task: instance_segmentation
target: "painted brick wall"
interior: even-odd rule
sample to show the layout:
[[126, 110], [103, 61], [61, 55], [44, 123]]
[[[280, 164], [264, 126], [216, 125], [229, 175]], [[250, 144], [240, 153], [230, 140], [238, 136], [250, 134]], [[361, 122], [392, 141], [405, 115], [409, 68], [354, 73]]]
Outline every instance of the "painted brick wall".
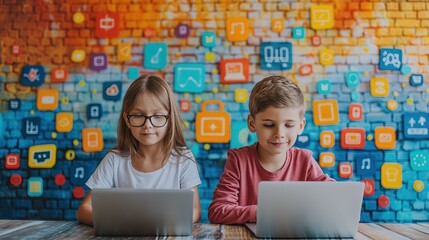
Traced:
[[[361, 222], [413, 222], [428, 221], [429, 197], [429, 164], [424, 158], [429, 158], [429, 137], [427, 124], [429, 95], [428, 77], [429, 31], [429, 3], [423, 0], [405, 1], [290, 1], [260, 0], [238, 1], [219, 0], [197, 1], [128, 0], [102, 1], [84, 0], [60, 1], [0, 0], [0, 86], [1, 90], [0, 141], [1, 176], [0, 185], [0, 218], [27, 219], [75, 219], [75, 212], [87, 188], [83, 185], [108, 150], [115, 145], [116, 125], [124, 91], [138, 74], [152, 72], [165, 77], [173, 87], [175, 82], [183, 80], [174, 75], [178, 63], [201, 63], [204, 67], [204, 88], [194, 93], [193, 88], [175, 89], [178, 100], [189, 100], [190, 110], [181, 109], [191, 134], [189, 140], [200, 167], [203, 184], [199, 188], [203, 213], [202, 221], [207, 221], [207, 209], [225, 162], [227, 149], [256, 141], [253, 135], [247, 135], [245, 122], [248, 112], [245, 94], [250, 92], [254, 83], [269, 75], [284, 74], [297, 81], [305, 93], [308, 106], [306, 129], [296, 145], [310, 149], [325, 171], [339, 181], [374, 181], [374, 192], [368, 184], [362, 210]], [[204, 100], [220, 99], [231, 117], [232, 135], [228, 143], [216, 143], [195, 142], [195, 116]], [[263, 43], [286, 42], [292, 43], [290, 69], [285, 70], [280, 63], [278, 70], [267, 70], [262, 61], [268, 57], [261, 54]], [[249, 63], [248, 77], [240, 83], [224, 84], [220, 72], [221, 59], [244, 59]], [[247, 18], [249, 31], [244, 40], [234, 41], [227, 35], [228, 20], [238, 17]], [[169, 51], [163, 57], [167, 64], [148, 67], [143, 61], [153, 57], [145, 47], [149, 43], [165, 43]], [[330, 117], [338, 122], [326, 124], [326, 109], [317, 114], [312, 106], [315, 100], [333, 99], [339, 107]], [[103, 140], [85, 150], [82, 137], [85, 129], [101, 129]], [[322, 11], [313, 16], [310, 8], [322, 5], [332, 6], [334, 17], [328, 18], [330, 12]], [[350, 104], [362, 104], [363, 119], [348, 113]], [[331, 130], [335, 139], [333, 146], [325, 144], [320, 134]], [[201, 35], [208, 32], [216, 35], [216, 46], [210, 46]], [[329, 152], [335, 154], [335, 162], [323, 161], [319, 153]], [[186, 37], [177, 36], [176, 31], [179, 24], [188, 25], [189, 31], [184, 30]], [[106, 58], [101, 57], [98, 67], [92, 63], [92, 54], [105, 54]], [[86, 57], [72, 61], [76, 50], [82, 50]], [[105, 94], [112, 86], [120, 90], [114, 97]], [[38, 106], [38, 97], [46, 93], [48, 97], [42, 106]], [[51, 92], [40, 92], [41, 89], [50, 89], [59, 95], [51, 102]], [[68, 73], [66, 79], [52, 73], [62, 70]], [[61, 119], [71, 119], [72, 124], [58, 125]], [[56, 152], [55, 162], [43, 153]], [[365, 134], [348, 133], [350, 129], [364, 130]], [[402, 50], [402, 60], [397, 59], [396, 50]], [[363, 138], [356, 149], [356, 135]], [[275, 20], [284, 24], [284, 28], [274, 25]], [[347, 172], [350, 165], [353, 169], [351, 175]], [[106, 69], [102, 65], [103, 59], [107, 61]], [[105, 21], [99, 23], [97, 16]]]

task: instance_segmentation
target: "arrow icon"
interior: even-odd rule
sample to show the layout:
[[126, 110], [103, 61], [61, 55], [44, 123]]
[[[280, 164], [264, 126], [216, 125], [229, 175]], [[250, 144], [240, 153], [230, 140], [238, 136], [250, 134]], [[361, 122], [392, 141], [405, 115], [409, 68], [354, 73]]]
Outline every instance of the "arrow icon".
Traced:
[[411, 118], [408, 122], [411, 126], [412, 127], [414, 127], [414, 124], [417, 122], [413, 119], [415, 118]]
[[424, 125], [426, 121], [426, 119], [422, 116], [421, 115], [418, 121], [418, 122], [421, 126], [425, 126]]

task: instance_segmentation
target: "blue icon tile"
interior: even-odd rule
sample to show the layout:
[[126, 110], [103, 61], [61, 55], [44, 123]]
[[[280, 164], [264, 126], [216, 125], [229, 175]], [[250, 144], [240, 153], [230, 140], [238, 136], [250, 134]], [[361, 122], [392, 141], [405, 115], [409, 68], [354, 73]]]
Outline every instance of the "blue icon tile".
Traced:
[[349, 88], [355, 88], [359, 86], [360, 82], [360, 73], [355, 71], [350, 71], [346, 73], [346, 83]]
[[21, 79], [21, 84], [24, 86], [39, 86], [43, 84], [45, 80], [45, 72], [43, 66], [39, 65], [26, 65], [22, 68]]
[[87, 118], [90, 119], [100, 119], [102, 116], [102, 105], [99, 103], [94, 103], [92, 104], [88, 104], [87, 107]]
[[22, 132], [23, 136], [28, 137], [34, 136], [38, 136], [40, 134], [41, 130], [41, 121], [40, 117], [32, 117], [28, 118], [23, 118], [22, 121]]
[[379, 58], [379, 69], [382, 70], [394, 70], [399, 71], [401, 70], [402, 62], [402, 50], [398, 49], [390, 48], [382, 48], [380, 49]]
[[375, 161], [368, 156], [362, 156], [358, 155], [357, 157], [356, 155], [355, 170], [357, 175], [360, 176], [366, 176], [375, 174], [376, 170]]
[[408, 139], [429, 139], [429, 122], [428, 124], [429, 117], [429, 113], [423, 112], [407, 112], [403, 114], [404, 133], [404, 137]]
[[419, 86], [423, 85], [424, 81], [424, 79], [423, 74], [412, 74], [409, 79], [410, 85], [413, 86]]
[[121, 98], [122, 86], [122, 82], [116, 81], [114, 82], [104, 82], [103, 85], [103, 99], [107, 100], [116, 101], [120, 100]]
[[206, 47], [207, 48], [211, 48], [216, 46], [216, 33], [212, 31], [207, 31], [209, 32], [203, 32], [201, 36], [202, 46]]
[[317, 90], [319, 94], [330, 94], [332, 90], [332, 85], [330, 81], [325, 79], [326, 80], [319, 80], [317, 83]]
[[20, 110], [21, 106], [21, 100], [19, 99], [9, 99], [8, 102], [8, 109], [13, 111], [17, 110]]
[[288, 70], [292, 68], [293, 61], [292, 60], [292, 44], [289, 42], [263, 42], [260, 46], [261, 69], [266, 70]]
[[179, 63], [175, 65], [174, 74], [174, 90], [178, 92], [199, 93], [204, 92], [205, 82], [205, 65], [200, 63]]
[[149, 69], [162, 69], [166, 67], [168, 62], [168, 49], [167, 44], [163, 43], [146, 43], [144, 47], [144, 62], [143, 67]]
[[293, 27], [292, 31], [292, 35], [294, 39], [299, 39], [297, 40], [303, 39], [305, 38], [306, 32], [304, 27], [300, 26], [298, 27]]

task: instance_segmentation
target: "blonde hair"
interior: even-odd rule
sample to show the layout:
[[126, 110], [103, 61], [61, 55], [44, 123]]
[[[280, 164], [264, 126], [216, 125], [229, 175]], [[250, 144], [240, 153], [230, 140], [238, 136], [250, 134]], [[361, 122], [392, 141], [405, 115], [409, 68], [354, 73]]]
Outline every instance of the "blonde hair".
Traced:
[[162, 141], [162, 152], [166, 160], [171, 154], [185, 156], [184, 150], [189, 148], [187, 145], [183, 130], [185, 127], [177, 106], [173, 92], [165, 79], [154, 75], [142, 75], [131, 84], [126, 93], [123, 100], [122, 109], [119, 118], [117, 130], [117, 145], [112, 149], [123, 157], [132, 156], [139, 156], [139, 143], [133, 136], [130, 129], [128, 128], [123, 116], [128, 114], [135, 105], [136, 100], [140, 94], [147, 93], [157, 98], [160, 103], [169, 112], [168, 127], [165, 137]]
[[276, 75], [267, 77], [258, 82], [254, 87], [251, 92], [249, 102], [249, 110], [252, 117], [255, 117], [256, 114], [263, 111], [270, 106], [278, 108], [284, 108], [289, 107], [300, 108], [299, 115], [301, 119], [304, 117], [305, 111], [305, 103], [303, 94], [298, 86], [291, 80], [284, 76]]

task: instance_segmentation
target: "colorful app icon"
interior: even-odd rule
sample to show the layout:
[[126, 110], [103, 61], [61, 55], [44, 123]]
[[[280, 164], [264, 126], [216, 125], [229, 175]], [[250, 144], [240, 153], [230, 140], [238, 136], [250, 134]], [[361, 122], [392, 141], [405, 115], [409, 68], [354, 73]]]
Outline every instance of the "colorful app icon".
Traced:
[[183, 23], [179, 23], [176, 27], [175, 29], [175, 33], [176, 37], [181, 38], [187, 38], [190, 34], [190, 28], [188, 24]]
[[374, 132], [375, 136], [374, 138], [375, 142], [375, 146], [379, 149], [394, 149], [396, 144], [396, 130], [392, 127], [388, 127], [380, 126], [375, 128]]
[[102, 116], [102, 105], [99, 103], [94, 103], [92, 104], [88, 104], [87, 107], [87, 118], [90, 119], [100, 119]]
[[216, 33], [213, 31], [205, 31], [207, 32], [203, 32], [201, 36], [202, 44], [202, 46], [208, 48], [212, 48], [216, 46]]
[[317, 30], [329, 29], [334, 27], [334, 15], [333, 6], [331, 5], [312, 5], [310, 9], [310, 24], [312, 29]]
[[137, 79], [140, 75], [140, 69], [137, 67], [129, 67], [128, 70], [128, 78], [129, 80], [133, 80]]
[[325, 66], [332, 65], [334, 62], [334, 53], [332, 49], [321, 49], [319, 52], [319, 60], [320, 64], [325, 65]]
[[245, 17], [231, 17], [233, 18], [228, 18], [226, 24], [226, 37], [229, 41], [233, 42], [238, 41], [245, 41], [248, 39], [249, 31], [249, 22], [247, 18]]
[[341, 130], [341, 147], [344, 149], [363, 149], [365, 146], [365, 130], [362, 128], [345, 128]]
[[338, 104], [337, 100], [331, 99], [325, 99], [323, 100], [313, 100], [312, 104], [313, 112], [313, 118], [314, 124], [318, 126], [327, 125], [331, 125], [338, 124], [339, 120], [339, 117]]
[[370, 79], [370, 92], [372, 96], [377, 97], [387, 97], [389, 93], [389, 83], [387, 78], [383, 77], [375, 77]]
[[389, 48], [380, 48], [379, 59], [379, 69], [382, 70], [394, 70], [399, 71], [401, 70], [402, 62], [402, 51], [401, 49]]
[[271, 28], [273, 32], [281, 32], [283, 31], [285, 26], [284, 25], [284, 19], [273, 19], [271, 23]]
[[260, 50], [261, 68], [263, 70], [291, 70], [293, 62], [292, 59], [292, 43], [288, 42], [262, 42], [260, 46]]
[[429, 170], [429, 152], [424, 150], [414, 150], [410, 152], [410, 165], [413, 170], [418, 171], [425, 171]]
[[175, 65], [174, 74], [174, 90], [177, 92], [200, 93], [204, 91], [205, 83], [205, 65], [200, 63], [179, 63]]
[[55, 110], [58, 106], [58, 98], [59, 92], [58, 94], [58, 89], [38, 89], [37, 94], [36, 106], [38, 110], [43, 111], [50, 111]]
[[293, 27], [292, 30], [292, 35], [294, 39], [300, 40], [305, 38], [306, 34], [305, 28], [301, 26], [297, 27]]
[[118, 13], [106, 12], [104, 13], [100, 13], [96, 15], [95, 30], [95, 36], [98, 38], [114, 38], [119, 36], [119, 32], [120, 18]]
[[353, 174], [353, 168], [351, 163], [349, 162], [342, 162], [338, 164], [338, 172], [340, 177], [343, 178], [351, 178]]
[[383, 163], [381, 167], [381, 184], [384, 188], [389, 189], [397, 189], [401, 188], [402, 184], [402, 167], [400, 163]]
[[43, 66], [39, 65], [26, 65], [22, 67], [21, 79], [21, 84], [24, 86], [33, 86], [37, 87], [41, 85], [45, 82], [45, 72]]
[[335, 144], [335, 136], [333, 131], [329, 131], [325, 130], [326, 131], [321, 131], [319, 135], [319, 142], [321, 147], [326, 148], [330, 148], [334, 146]]
[[43, 145], [38, 145], [32, 146], [29, 148], [28, 157], [28, 166], [31, 168], [53, 168], [56, 163], [56, 154], [57, 150], [56, 145], [52, 144], [45, 144]]
[[247, 124], [247, 122], [243, 121], [239, 122], [232, 122], [231, 127], [231, 135], [230, 148], [238, 148], [251, 145], [257, 141], [256, 134], [249, 131]]
[[374, 195], [375, 191], [375, 183], [373, 179], [364, 179], [361, 181], [365, 184], [364, 189], [364, 196], [370, 196]]
[[163, 43], [146, 43], [144, 46], [144, 65], [143, 63], [144, 68], [151, 69], [159, 69], [157, 70], [163, 69], [167, 66], [168, 62], [168, 48], [167, 44]]
[[309, 146], [310, 144], [310, 135], [306, 134], [300, 134], [302, 135], [298, 135], [296, 141], [294, 145], [295, 147], [304, 148]]
[[429, 113], [425, 112], [407, 112], [403, 113], [403, 121], [404, 137], [408, 139], [429, 139]]
[[72, 51], [71, 56], [71, 61], [75, 63], [80, 63], [84, 61], [86, 57], [86, 52], [84, 50], [78, 49], [76, 49]]
[[248, 91], [245, 89], [236, 89], [234, 92], [234, 98], [235, 102], [239, 103], [243, 103], [247, 102], [248, 98]]
[[21, 46], [17, 44], [13, 44], [11, 47], [11, 51], [13, 55], [19, 55], [21, 52]]
[[359, 86], [360, 82], [360, 73], [355, 71], [348, 71], [346, 74], [346, 83], [349, 88], [355, 88]]
[[323, 152], [319, 154], [319, 165], [324, 168], [331, 167], [333, 167], [335, 164], [335, 154], [331, 152]]
[[18, 169], [20, 165], [20, 158], [19, 154], [7, 154], [5, 157], [5, 168], [8, 169]]
[[321, 36], [317, 35], [314, 35], [311, 39], [312, 45], [315, 46], [320, 46], [322, 42], [322, 40]]
[[378, 206], [382, 208], [387, 208], [390, 204], [390, 200], [388, 196], [384, 195], [380, 195], [378, 199], [377, 200]]
[[73, 128], [73, 114], [69, 112], [58, 112], [56, 116], [56, 131], [59, 132], [70, 132]]
[[119, 45], [118, 43], [116, 50], [117, 50], [117, 54], [116, 54], [118, 63], [119, 62], [126, 62], [130, 60], [131, 60], [131, 52], [132, 48], [131, 43], [120, 43]]
[[93, 53], [91, 56], [90, 69], [95, 71], [99, 71], [107, 69], [108, 62], [107, 57], [108, 56], [104, 53]]
[[349, 120], [352, 121], [361, 121], [363, 118], [363, 105], [359, 103], [351, 103], [348, 108], [348, 112]]
[[22, 183], [22, 176], [19, 174], [14, 174], [10, 177], [9, 181], [12, 186], [17, 187], [21, 185]]
[[102, 131], [100, 128], [84, 128], [82, 131], [82, 141], [83, 151], [86, 152], [97, 152], [103, 150], [104, 146], [104, 143]]
[[22, 121], [22, 128], [21, 128], [23, 136], [28, 137], [32, 137], [37, 136], [40, 134], [41, 130], [41, 118], [39, 117], [31, 117], [29, 118], [23, 118]]
[[[223, 103], [219, 100], [207, 100], [202, 103], [202, 108], [201, 112], [197, 112], [195, 121], [196, 127], [195, 126], [196, 141], [202, 143], [226, 143], [230, 141], [231, 131], [231, 118], [229, 113], [224, 111]], [[206, 106], [210, 104], [219, 106], [219, 110], [213, 111], [208, 111]]]
[[355, 164], [356, 164], [355, 168], [356, 170], [356, 174], [360, 176], [366, 176], [375, 174], [375, 161], [368, 156], [365, 156], [357, 155]]
[[14, 111], [19, 110], [21, 107], [21, 100], [19, 99], [9, 99], [8, 102], [8, 109]]
[[243, 59], [229, 59], [221, 60], [220, 63], [220, 82], [224, 84], [235, 83], [245, 83], [249, 81], [249, 62], [247, 59], [241, 58]]
[[51, 81], [54, 83], [63, 83], [67, 80], [68, 76], [68, 70], [65, 68], [55, 68], [51, 70]]
[[30, 177], [28, 180], [28, 184], [27, 193], [29, 197], [39, 197], [43, 195], [43, 188], [44, 184], [43, 183], [43, 179], [40, 177]]
[[419, 86], [423, 85], [424, 81], [424, 79], [423, 74], [412, 74], [409, 79], [410, 85], [413, 86]]
[[422, 192], [424, 189], [425, 184], [424, 183], [422, 180], [415, 180], [413, 183], [413, 187], [414, 191], [418, 192]]
[[122, 86], [122, 82], [116, 81], [114, 82], [104, 82], [103, 85], [103, 99], [113, 101], [117, 101], [121, 99]]
[[87, 179], [87, 174], [88, 174], [86, 166], [85, 166], [82, 164], [76, 164], [78, 165], [73, 165], [70, 169], [70, 180], [72, 184], [77, 185], [84, 185]]
[[317, 88], [318, 94], [330, 94], [332, 91], [332, 85], [330, 81], [326, 79], [322, 80], [319, 80], [317, 83]]
[[191, 108], [191, 101], [186, 99], [181, 99], [183, 100], [179, 100], [179, 107], [182, 112], [189, 112]]
[[307, 76], [313, 73], [312, 65], [310, 64], [305, 64], [299, 67], [299, 74], [302, 76]]
[[77, 12], [73, 14], [73, 22], [77, 24], [80, 24], [84, 22], [85, 18], [84, 14], [80, 12]]

